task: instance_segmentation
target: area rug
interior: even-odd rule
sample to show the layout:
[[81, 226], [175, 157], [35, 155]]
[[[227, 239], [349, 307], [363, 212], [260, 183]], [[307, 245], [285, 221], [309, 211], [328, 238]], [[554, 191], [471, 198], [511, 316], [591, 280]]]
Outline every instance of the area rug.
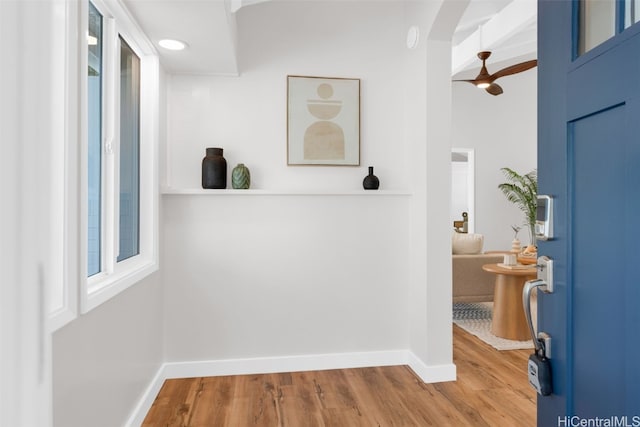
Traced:
[[498, 350], [533, 349], [533, 344], [531, 340], [523, 341], [515, 341], [497, 337], [490, 332], [491, 325], [492, 307], [493, 303], [489, 302], [481, 303], [453, 303], [453, 322], [466, 331], [476, 336], [485, 342]]

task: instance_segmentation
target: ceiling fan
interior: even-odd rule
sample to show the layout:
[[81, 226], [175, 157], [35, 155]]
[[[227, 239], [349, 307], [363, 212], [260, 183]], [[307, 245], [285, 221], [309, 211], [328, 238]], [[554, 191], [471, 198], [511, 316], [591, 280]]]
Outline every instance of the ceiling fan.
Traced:
[[491, 53], [490, 51], [480, 51], [477, 55], [480, 60], [482, 60], [482, 67], [479, 74], [475, 79], [467, 80], [452, 80], [455, 82], [468, 82], [473, 84], [479, 88], [484, 89], [490, 94], [496, 96], [503, 93], [503, 89], [498, 84], [494, 83], [498, 78], [522, 72], [537, 66], [537, 60], [532, 60], [513, 65], [502, 69], [492, 74], [488, 73], [485, 62], [490, 57]]

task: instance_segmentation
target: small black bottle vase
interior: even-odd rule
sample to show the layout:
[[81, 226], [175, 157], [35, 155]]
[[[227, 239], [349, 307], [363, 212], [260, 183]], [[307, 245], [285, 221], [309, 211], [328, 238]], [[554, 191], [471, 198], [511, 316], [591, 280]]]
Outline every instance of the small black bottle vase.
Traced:
[[369, 166], [368, 168], [369, 174], [364, 178], [363, 183], [363, 188], [366, 190], [377, 190], [379, 187], [379, 180], [373, 173], [374, 166]]
[[205, 189], [226, 189], [227, 172], [227, 163], [223, 155], [223, 148], [206, 148], [206, 155], [202, 161], [202, 187]]

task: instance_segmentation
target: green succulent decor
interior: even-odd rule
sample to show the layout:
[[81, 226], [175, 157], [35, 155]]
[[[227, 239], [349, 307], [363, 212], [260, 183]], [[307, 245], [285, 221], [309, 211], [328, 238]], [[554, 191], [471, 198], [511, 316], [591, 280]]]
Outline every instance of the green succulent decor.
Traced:
[[250, 189], [250, 171], [244, 164], [240, 163], [232, 170], [232, 189]]
[[522, 175], [511, 169], [506, 167], [501, 169], [508, 182], [503, 183], [498, 185], [499, 188], [510, 202], [514, 203], [525, 215], [525, 221], [523, 224], [528, 226], [531, 245], [536, 245], [535, 236], [536, 208], [537, 206], [537, 171], [534, 170], [526, 174]]

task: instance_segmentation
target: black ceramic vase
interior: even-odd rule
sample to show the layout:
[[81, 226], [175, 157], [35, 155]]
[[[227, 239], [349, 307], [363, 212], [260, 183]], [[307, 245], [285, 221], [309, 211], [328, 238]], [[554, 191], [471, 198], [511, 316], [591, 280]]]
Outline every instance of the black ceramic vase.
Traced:
[[206, 155], [202, 161], [202, 187], [205, 189], [226, 189], [227, 173], [227, 163], [223, 155], [223, 148], [206, 148]]
[[373, 166], [368, 166], [369, 174], [364, 178], [363, 183], [363, 188], [366, 190], [377, 190], [379, 187], [379, 180], [373, 173]]

